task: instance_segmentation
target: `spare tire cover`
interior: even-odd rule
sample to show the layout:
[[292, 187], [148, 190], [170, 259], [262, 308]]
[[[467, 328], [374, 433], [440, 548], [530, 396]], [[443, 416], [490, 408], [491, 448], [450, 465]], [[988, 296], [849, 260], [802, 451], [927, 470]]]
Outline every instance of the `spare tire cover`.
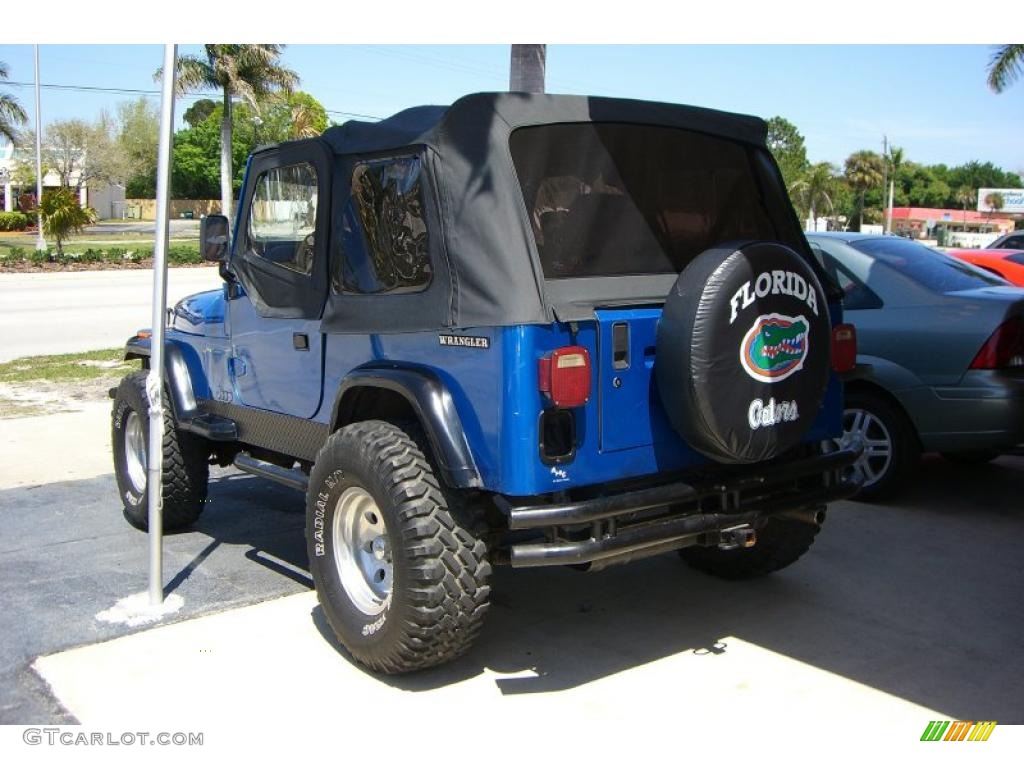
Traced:
[[774, 242], [728, 243], [705, 251], [684, 269], [667, 298], [658, 328], [655, 373], [659, 396], [672, 425], [689, 445], [714, 460], [727, 463], [753, 463], [773, 458], [800, 442], [816, 419], [828, 381], [830, 365], [831, 323], [823, 288], [806, 260], [788, 247]]

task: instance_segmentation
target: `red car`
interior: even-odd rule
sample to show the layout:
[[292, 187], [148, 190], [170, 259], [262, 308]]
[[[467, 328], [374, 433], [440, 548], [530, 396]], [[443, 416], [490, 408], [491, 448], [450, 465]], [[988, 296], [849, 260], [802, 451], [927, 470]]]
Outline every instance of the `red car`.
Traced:
[[948, 249], [947, 253], [962, 260], [991, 272], [1018, 286], [1024, 286], [1024, 250], [1006, 249]]

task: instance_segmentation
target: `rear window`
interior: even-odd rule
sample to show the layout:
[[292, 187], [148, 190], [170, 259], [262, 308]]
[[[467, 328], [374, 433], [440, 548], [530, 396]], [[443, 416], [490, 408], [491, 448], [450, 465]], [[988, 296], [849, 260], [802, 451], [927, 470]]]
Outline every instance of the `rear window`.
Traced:
[[927, 289], [940, 293], [997, 285], [1006, 285], [1005, 280], [945, 254], [904, 238], [892, 237], [854, 241], [849, 244], [854, 248], [891, 267]]
[[728, 140], [681, 129], [612, 123], [582, 123], [537, 126], [518, 129], [511, 136], [510, 149], [546, 278], [560, 278], [677, 273], [705, 249], [732, 239], [764, 239], [800, 242], [794, 226], [773, 221], [768, 211], [788, 210], [777, 200], [765, 202], [763, 193], [779, 196], [776, 183], [761, 184], [753, 161], [757, 150]]

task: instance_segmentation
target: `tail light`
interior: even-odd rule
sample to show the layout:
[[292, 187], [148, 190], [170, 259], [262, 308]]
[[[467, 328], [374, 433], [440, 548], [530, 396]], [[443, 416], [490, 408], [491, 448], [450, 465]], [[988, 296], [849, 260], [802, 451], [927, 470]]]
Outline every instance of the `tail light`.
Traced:
[[1019, 315], [1005, 320], [993, 333], [981, 348], [970, 365], [970, 369], [998, 369], [1024, 366], [1024, 321]]
[[589, 354], [586, 348], [578, 346], [570, 346], [554, 350], [550, 355], [539, 360], [539, 388], [557, 407], [568, 408], [582, 406], [589, 400], [591, 385], [591, 370]]
[[852, 371], [856, 364], [857, 349], [856, 332], [855, 327], [850, 324], [837, 324], [832, 331], [832, 344], [831, 359], [833, 371], [841, 373]]

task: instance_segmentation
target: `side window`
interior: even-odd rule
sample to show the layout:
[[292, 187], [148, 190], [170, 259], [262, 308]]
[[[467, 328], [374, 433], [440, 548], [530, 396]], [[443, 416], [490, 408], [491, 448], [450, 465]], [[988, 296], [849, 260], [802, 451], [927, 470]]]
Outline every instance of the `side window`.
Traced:
[[335, 292], [368, 294], [409, 293], [425, 289], [430, 283], [432, 271], [429, 255], [427, 225], [424, 204], [421, 164], [419, 158], [408, 157], [358, 163], [354, 168], [350, 188], [350, 198], [343, 214], [341, 246], [341, 258], [337, 259], [332, 281]]
[[249, 253], [284, 268], [306, 275], [312, 272], [318, 189], [316, 170], [308, 162], [271, 169], [264, 172], [256, 179], [248, 220], [246, 248]]
[[816, 248], [816, 254], [820, 259], [827, 274], [839, 287], [843, 293], [842, 303], [845, 310], [879, 309], [884, 304], [878, 295], [829, 254]]
[[1024, 248], [1024, 236], [1016, 236], [1008, 239], [1002, 246], [1003, 248], [1014, 249], [1019, 249]]

